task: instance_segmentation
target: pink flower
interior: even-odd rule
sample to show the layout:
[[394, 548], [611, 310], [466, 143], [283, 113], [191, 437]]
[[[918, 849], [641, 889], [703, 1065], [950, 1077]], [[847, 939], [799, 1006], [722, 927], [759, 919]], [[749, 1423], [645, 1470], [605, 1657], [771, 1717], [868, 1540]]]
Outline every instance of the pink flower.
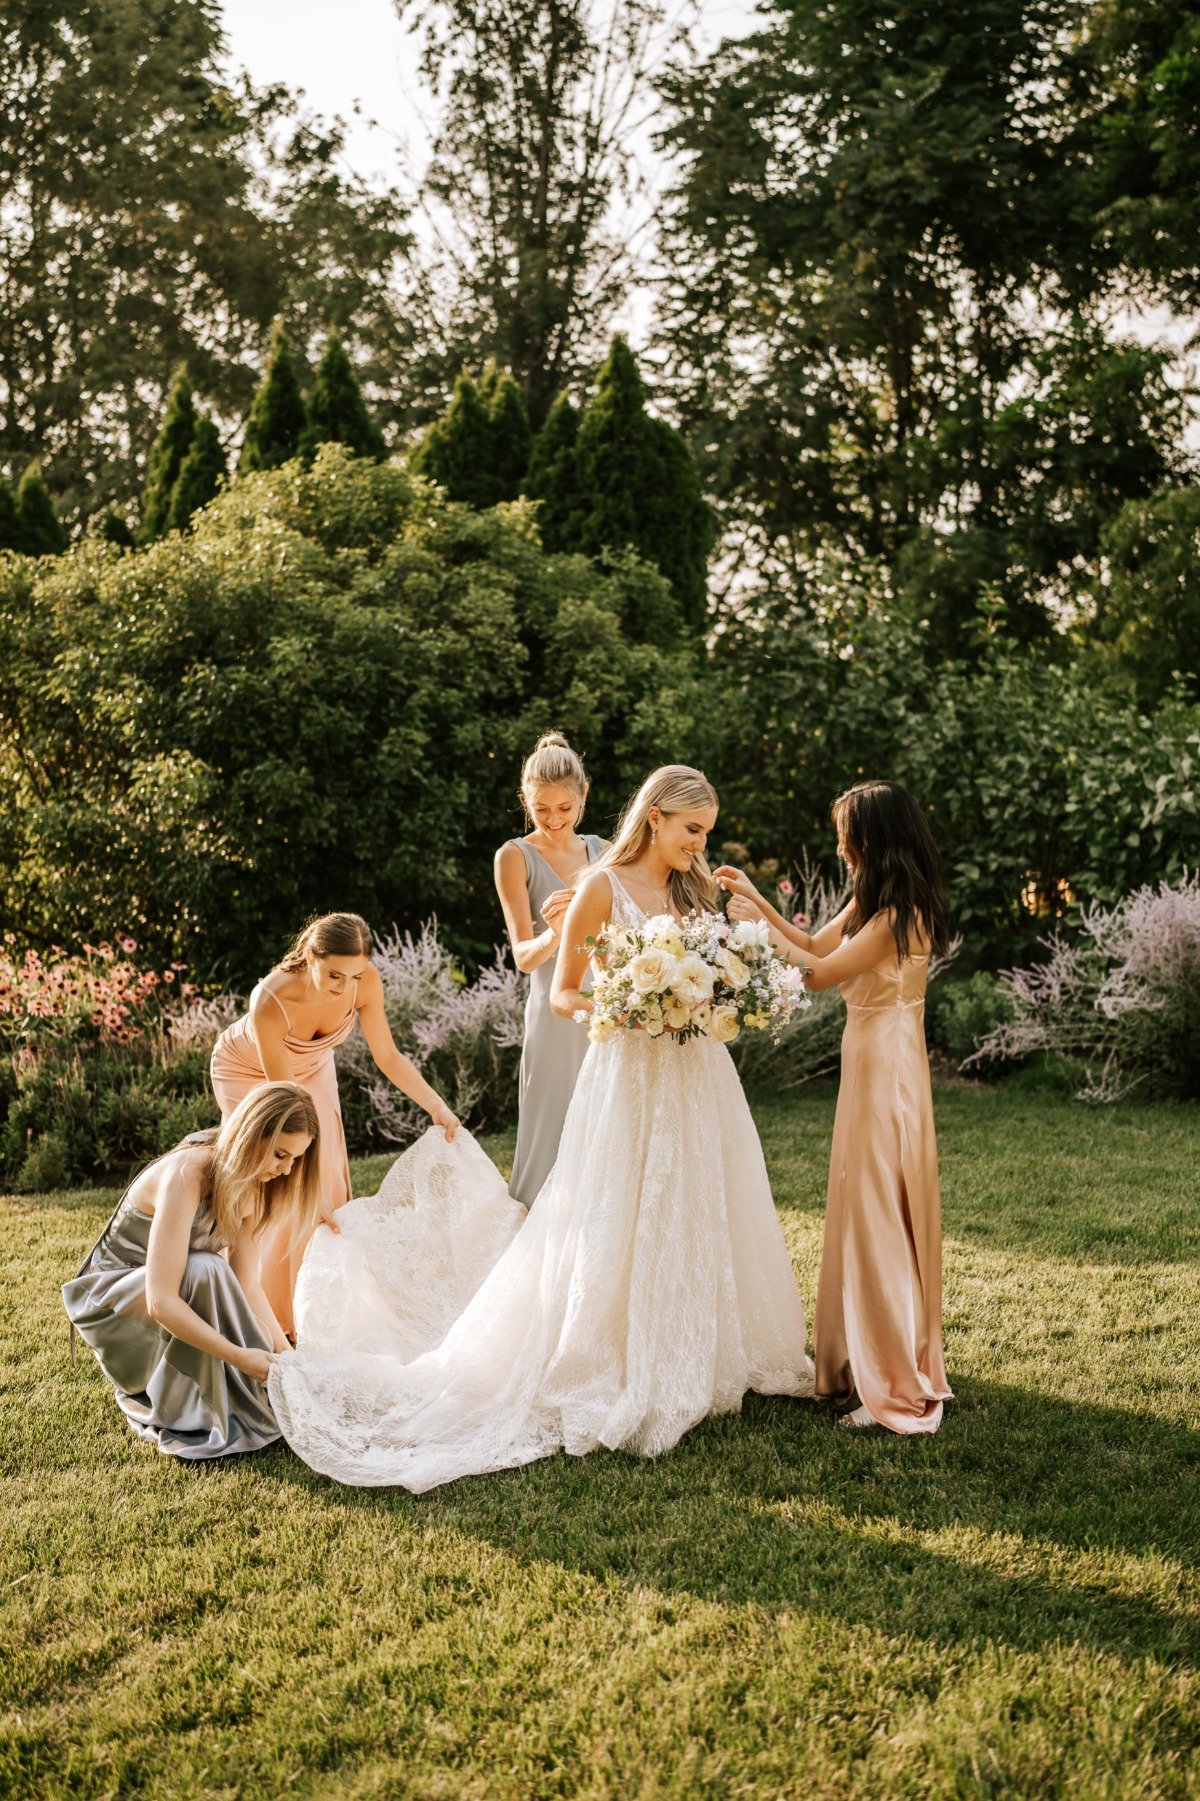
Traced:
[[790, 897], [794, 892], [794, 885], [789, 878], [783, 877], [778, 884], [778, 890], [781, 896]]
[[808, 928], [811, 922], [809, 917], [805, 912], [797, 911], [792, 914], [791, 923], [803, 930]]

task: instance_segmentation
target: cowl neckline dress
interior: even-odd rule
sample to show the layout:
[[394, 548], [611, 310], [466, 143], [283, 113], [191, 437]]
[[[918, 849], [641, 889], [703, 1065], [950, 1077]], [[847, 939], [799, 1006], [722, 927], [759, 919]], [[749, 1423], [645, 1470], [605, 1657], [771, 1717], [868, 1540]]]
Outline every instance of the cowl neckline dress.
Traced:
[[840, 986], [847, 1010], [829, 1178], [824, 1243], [814, 1323], [817, 1394], [848, 1400], [855, 1390], [874, 1420], [898, 1433], [934, 1432], [941, 1422], [944, 1401], [953, 1397], [945, 1373], [941, 1328], [941, 1215], [938, 1164], [924, 1018], [929, 956], [916, 955], [902, 961], [894, 955]]
[[[281, 1437], [264, 1383], [173, 1336], [149, 1318], [146, 1301], [146, 1264], [152, 1217], [133, 1206], [128, 1189], [75, 1276], [61, 1288], [70, 1324], [93, 1352], [132, 1431], [163, 1452], [189, 1462], [255, 1451]], [[245, 1347], [269, 1351], [272, 1347], [223, 1251], [209, 1198], [204, 1199], [192, 1223], [180, 1294], [190, 1307], [225, 1338]], [[205, 1143], [203, 1136], [184, 1143]]]

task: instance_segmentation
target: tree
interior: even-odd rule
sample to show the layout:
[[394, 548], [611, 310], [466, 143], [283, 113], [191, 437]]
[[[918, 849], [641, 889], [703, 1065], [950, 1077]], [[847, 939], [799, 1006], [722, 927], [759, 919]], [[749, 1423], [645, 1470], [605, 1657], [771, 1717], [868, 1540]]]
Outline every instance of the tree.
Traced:
[[[592, 355], [631, 270], [639, 225], [653, 216], [650, 203], [641, 222], [628, 215], [647, 199], [639, 184], [635, 148], [648, 95], [648, 74], [669, 30], [669, 8], [657, 0], [615, 0], [604, 6], [579, 0], [395, 0], [398, 16], [424, 30], [422, 73], [444, 102], [424, 186], [444, 250], [437, 272], [444, 299], [446, 352], [458, 364], [477, 366], [489, 358], [513, 372], [533, 427], [540, 426], [556, 396]], [[627, 212], [620, 223], [610, 213], [619, 195]]]
[[517, 498], [526, 472], [530, 441], [529, 426], [515, 381], [511, 376], [489, 364], [478, 384], [466, 369], [460, 372], [447, 413], [430, 428], [414, 456], [414, 468], [444, 488], [450, 498], [481, 510]]
[[66, 548], [67, 538], [39, 465], [35, 460], [28, 466], [17, 490], [16, 503], [18, 547], [28, 556], [57, 555]]
[[15, 499], [9, 483], [0, 476], [0, 550], [17, 549], [19, 541], [19, 524]]
[[0, 563], [0, 782], [14, 804], [0, 843], [0, 913], [36, 943], [133, 930], [149, 956], [182, 955], [200, 978], [249, 981], [309, 913], [339, 906], [409, 928], [436, 912], [458, 951], [489, 957], [497, 919], [491, 870], [496, 838], [515, 817], [520, 759], [552, 717], [586, 750], [597, 777], [589, 815], [607, 828], [632, 787], [657, 760], [708, 756], [715, 713], [687, 647], [632, 643], [621, 624], [627, 609], [666, 585], [645, 565], [599, 570], [582, 557], [547, 557], [523, 508], [477, 512], [417, 490], [407, 470], [324, 445], [313, 463], [239, 478], [182, 532], [122, 559], [87, 539], [51, 564]]
[[313, 119], [282, 86], [259, 92], [226, 73], [219, 8], [210, 0], [175, 7], [158, 0], [116, 0], [108, 6], [48, 0], [6, 7], [0, 17], [0, 241], [5, 327], [0, 336], [0, 467], [41, 459], [65, 519], [75, 522], [133, 502], [143, 486], [144, 460], [161, 415], [172, 370], [183, 360], [225, 429], [245, 415], [273, 317], [286, 315], [304, 346], [335, 324], [365, 360], [369, 379], [383, 388], [389, 413], [407, 418], [423, 312], [410, 304], [402, 283], [408, 240], [401, 197], [346, 174], [345, 128]]
[[576, 476], [581, 497], [575, 548], [593, 556], [629, 545], [658, 567], [676, 592], [685, 619], [699, 630], [707, 612], [707, 561], [714, 537], [713, 517], [702, 495], [697, 471], [685, 444], [669, 424], [646, 414], [644, 388], [635, 358], [622, 338], [616, 337], [597, 381], [597, 388], [580, 421], [575, 452]]
[[[1106, 506], [1144, 491], [1138, 465], [1179, 464], [1178, 436], [1157, 402], [1138, 427], [1132, 456], [1102, 455], [1107, 402], [1116, 373], [1110, 339], [1097, 329], [1119, 274], [1111, 242], [1096, 230], [1097, 100], [1077, 55], [1080, 30], [1094, 13], [1074, 0], [984, 0], [952, 18], [938, 0], [902, 0], [883, 11], [866, 0], [801, 0], [770, 15], [766, 28], [667, 83], [675, 118], [666, 135], [683, 171], [668, 210], [672, 271], [662, 329], [678, 369], [675, 402], [723, 505], [742, 561], [795, 578], [830, 547], [893, 562], [915, 544], [948, 557], [975, 592], [961, 597], [970, 616], [987, 579], [1026, 632], [1052, 630], [1045, 602], [1082, 579], [1077, 557], [1096, 554], [1095, 499], [1075, 477], [1089, 454], [1104, 466]], [[1072, 391], [1083, 411], [1064, 408], [1053, 428], [1040, 398]], [[1076, 510], [1060, 532], [1040, 504], [1045, 493]], [[1048, 346], [1062, 365], [1047, 372]]]
[[578, 479], [576, 449], [579, 427], [579, 414], [568, 394], [563, 394], [556, 400], [532, 445], [524, 486], [525, 495], [540, 502], [538, 520], [543, 543], [550, 552], [573, 548], [579, 541], [579, 518], [582, 504]]
[[226, 473], [226, 459], [216, 425], [208, 418], [202, 417], [197, 420], [191, 444], [181, 466], [171, 495], [169, 524], [172, 529], [183, 530], [189, 525], [194, 514], [209, 503], [218, 493]]
[[181, 468], [193, 442], [197, 418], [191, 385], [186, 368], [180, 365], [171, 385], [163, 424], [147, 459], [147, 478], [142, 497], [140, 538], [144, 544], [161, 536], [169, 528], [172, 499]]
[[307, 462], [311, 461], [318, 445], [323, 442], [340, 442], [357, 454], [381, 461], [387, 454], [383, 436], [367, 408], [352, 364], [339, 335], [331, 331], [317, 369], [307, 403], [307, 423], [300, 437], [300, 452]]
[[122, 549], [131, 549], [135, 547], [136, 540], [127, 520], [119, 513], [114, 510], [109, 510], [102, 519], [98, 534], [102, 541], [112, 544]]
[[304, 399], [287, 333], [282, 321], [277, 321], [272, 334], [265, 377], [256, 395], [248, 417], [238, 464], [239, 474], [274, 468], [296, 456], [307, 421]]
[[1189, 487], [1165, 491], [1145, 501], [1131, 502], [1112, 519], [1103, 534], [1109, 585], [1100, 622], [1105, 648], [1104, 658], [1127, 682], [1144, 706], [1156, 706], [1178, 681], [1194, 700], [1200, 700], [1200, 488]]

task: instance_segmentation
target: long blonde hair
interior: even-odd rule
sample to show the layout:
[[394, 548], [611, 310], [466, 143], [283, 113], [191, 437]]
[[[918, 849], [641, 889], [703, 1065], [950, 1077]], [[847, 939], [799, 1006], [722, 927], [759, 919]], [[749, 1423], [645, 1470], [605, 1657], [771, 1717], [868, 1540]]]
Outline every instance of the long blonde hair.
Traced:
[[372, 947], [372, 931], [362, 917], [354, 913], [336, 912], [311, 919], [297, 936], [277, 967], [285, 972], [294, 973], [305, 969], [311, 958], [321, 959], [330, 956], [370, 956]]
[[[311, 1094], [298, 1083], [288, 1081], [259, 1084], [229, 1113], [211, 1139], [212, 1152], [208, 1185], [217, 1237], [227, 1245], [234, 1244], [242, 1231], [242, 1216], [250, 1206], [252, 1234], [257, 1237], [272, 1220], [292, 1214], [294, 1244], [303, 1242], [315, 1227], [321, 1207], [318, 1115]], [[307, 1133], [311, 1141], [303, 1156], [296, 1159], [289, 1175], [264, 1182], [259, 1172], [284, 1133]]]
[[520, 795], [527, 821], [531, 827], [535, 824], [531, 803], [539, 788], [566, 785], [579, 795], [580, 807], [575, 822], [576, 829], [582, 818], [590, 784], [582, 759], [561, 732], [551, 732], [543, 735], [523, 764], [520, 781]]
[[[667, 816], [694, 809], [716, 808], [719, 804], [716, 792], [703, 773], [687, 765], [663, 765], [649, 774], [623, 811], [613, 843], [598, 861], [598, 866], [618, 868], [636, 862], [650, 845], [652, 830], [648, 815], [654, 807]], [[708, 865], [703, 856], [695, 856], [688, 871], [671, 870], [666, 893], [680, 914], [717, 909], [717, 893]]]

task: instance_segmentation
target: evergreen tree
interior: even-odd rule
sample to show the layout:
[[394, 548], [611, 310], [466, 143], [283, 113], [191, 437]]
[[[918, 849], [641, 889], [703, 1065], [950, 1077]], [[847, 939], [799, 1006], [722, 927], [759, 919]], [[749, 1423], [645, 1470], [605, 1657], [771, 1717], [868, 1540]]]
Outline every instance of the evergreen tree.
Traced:
[[12, 490], [7, 481], [0, 477], [0, 550], [14, 550], [18, 548], [19, 540], [19, 525], [16, 505]]
[[529, 460], [532, 437], [529, 421], [519, 387], [512, 374], [492, 363], [486, 367], [480, 386], [481, 397], [488, 415], [492, 447], [492, 468], [495, 502], [515, 500], [521, 491]]
[[478, 385], [465, 368], [457, 378], [451, 403], [444, 417], [432, 426], [414, 456], [414, 468], [446, 490], [451, 499], [476, 508], [487, 508], [497, 500], [492, 465], [493, 444], [490, 418]]
[[147, 460], [147, 475], [142, 497], [141, 541], [149, 542], [163, 535], [168, 528], [172, 493], [184, 460], [191, 446], [196, 424], [196, 415], [191, 387], [186, 368], [181, 365], [174, 376], [162, 426]]
[[310, 463], [318, 444], [332, 441], [344, 444], [356, 454], [382, 462], [387, 453], [382, 433], [368, 410], [353, 366], [339, 335], [330, 332], [307, 403], [307, 424], [300, 438], [300, 453]]
[[598, 379], [596, 392], [580, 420], [576, 450], [576, 471], [581, 497], [576, 548], [592, 556], [627, 544], [657, 566], [671, 584], [688, 622], [699, 630], [705, 618], [707, 561], [715, 536], [714, 518], [702, 495], [698, 474], [685, 444], [673, 427], [646, 414], [644, 388], [635, 358], [623, 338], [616, 337]]
[[182, 530], [188, 526], [194, 513], [214, 498], [226, 473], [226, 459], [216, 426], [209, 418], [201, 417], [197, 421], [190, 449], [182, 464], [171, 498], [169, 524], [172, 529]]
[[238, 465], [239, 474], [274, 468], [296, 456], [307, 421], [305, 405], [290, 345], [282, 321], [278, 321], [272, 331], [266, 376], [255, 397], [248, 418]]
[[538, 517], [542, 542], [548, 552], [570, 551], [577, 547], [579, 535], [580, 494], [576, 458], [579, 416], [568, 395], [563, 394], [556, 400], [532, 445], [524, 486], [526, 496], [540, 502]]
[[113, 544], [123, 549], [133, 548], [135, 543], [134, 535], [124, 517], [111, 508], [104, 516], [101, 522], [98, 534], [102, 541]]
[[18, 547], [29, 556], [56, 555], [66, 548], [66, 533], [55, 511], [52, 499], [41, 473], [40, 465], [35, 461], [28, 466], [17, 491], [16, 502]]

